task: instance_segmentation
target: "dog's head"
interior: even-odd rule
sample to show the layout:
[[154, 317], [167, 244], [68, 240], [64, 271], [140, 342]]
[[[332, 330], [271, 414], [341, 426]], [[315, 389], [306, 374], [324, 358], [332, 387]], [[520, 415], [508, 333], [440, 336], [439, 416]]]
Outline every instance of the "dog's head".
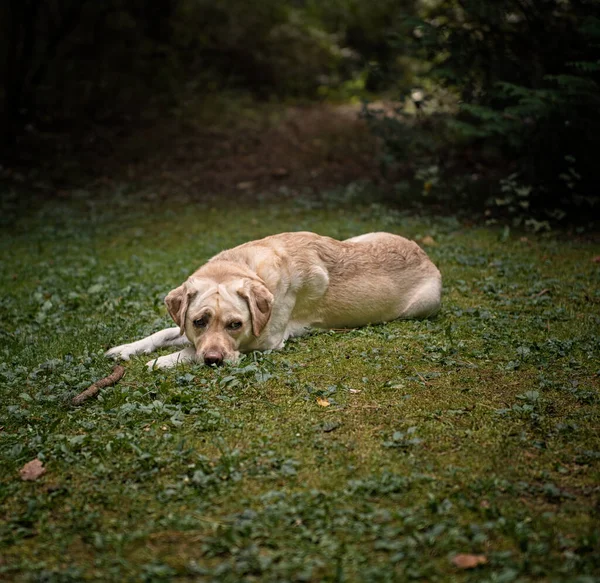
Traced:
[[247, 278], [238, 278], [218, 284], [209, 279], [191, 277], [183, 284], [169, 293], [165, 299], [169, 313], [181, 330], [195, 346], [197, 358], [207, 364], [220, 364], [226, 360], [236, 360], [240, 352], [248, 352], [250, 343], [263, 332], [270, 318], [273, 302], [273, 295], [261, 281]]

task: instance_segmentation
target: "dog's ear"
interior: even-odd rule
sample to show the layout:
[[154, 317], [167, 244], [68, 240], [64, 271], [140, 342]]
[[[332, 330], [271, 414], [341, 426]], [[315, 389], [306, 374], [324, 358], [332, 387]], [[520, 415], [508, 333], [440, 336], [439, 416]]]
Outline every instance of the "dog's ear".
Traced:
[[245, 285], [236, 292], [247, 301], [251, 317], [253, 334], [256, 338], [261, 334], [270, 319], [274, 297], [265, 285], [254, 281], [246, 281]]
[[190, 300], [196, 292], [189, 289], [186, 283], [185, 283], [169, 292], [165, 298], [165, 303], [169, 313], [173, 320], [180, 328], [180, 332], [183, 336], [185, 329], [185, 319]]

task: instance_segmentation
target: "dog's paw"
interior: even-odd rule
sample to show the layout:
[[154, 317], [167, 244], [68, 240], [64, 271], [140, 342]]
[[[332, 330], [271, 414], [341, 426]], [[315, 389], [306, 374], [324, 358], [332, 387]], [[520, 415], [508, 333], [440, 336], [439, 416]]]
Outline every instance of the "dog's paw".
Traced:
[[196, 361], [195, 349], [192, 346], [179, 352], [169, 354], [155, 358], [147, 362], [146, 365], [149, 370], [169, 368], [173, 367], [179, 364], [191, 363]]
[[105, 352], [105, 357], [127, 361], [135, 354], [135, 350], [131, 349], [131, 344], [125, 344], [118, 346], [114, 347]]
[[176, 365], [179, 359], [172, 357], [177, 356], [177, 353], [154, 358], [146, 363], [146, 367], [151, 371], [155, 369], [159, 369], [170, 368]]

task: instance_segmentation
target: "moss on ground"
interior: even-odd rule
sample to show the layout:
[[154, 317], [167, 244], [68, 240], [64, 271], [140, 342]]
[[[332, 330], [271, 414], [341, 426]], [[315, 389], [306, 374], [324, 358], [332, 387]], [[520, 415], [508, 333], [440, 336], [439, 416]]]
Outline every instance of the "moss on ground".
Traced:
[[[99, 200], [82, 191], [75, 201], [46, 203], [1, 233], [0, 368], [0, 579], [23, 581], [253, 581], [388, 581], [417, 579], [431, 581], [595, 581], [600, 577], [599, 530], [600, 399], [598, 380], [600, 276], [597, 244], [560, 235], [503, 237], [493, 229], [467, 227], [452, 218], [412, 217], [372, 203], [350, 204], [344, 191], [313, 199], [300, 198], [245, 207], [212, 203], [132, 201], [117, 195]], [[434, 320], [390, 323], [356, 330], [323, 332], [290, 341], [283, 352], [248, 355], [239, 364], [216, 369], [193, 366], [149, 373], [142, 356], [127, 363], [123, 380], [81, 408], [70, 408], [68, 400], [112, 368], [102, 355], [105, 348], [152, 332], [170, 323], [161, 299], [196, 267], [219, 250], [275, 232], [306, 229], [342, 238], [373, 230], [387, 230], [418, 239], [429, 235], [436, 243], [426, 248], [444, 275], [444, 307]], [[20, 481], [17, 469], [36, 456], [44, 461], [48, 473], [34, 483]], [[457, 553], [483, 554], [488, 562], [472, 570], [459, 570], [451, 561]]]

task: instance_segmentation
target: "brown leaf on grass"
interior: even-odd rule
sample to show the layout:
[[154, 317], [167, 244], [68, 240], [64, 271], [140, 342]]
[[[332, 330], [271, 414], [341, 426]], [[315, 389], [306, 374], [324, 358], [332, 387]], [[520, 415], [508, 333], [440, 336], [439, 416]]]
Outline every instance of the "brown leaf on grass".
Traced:
[[316, 401], [319, 406], [326, 407], [330, 406], [330, 402], [326, 399], [319, 397], [317, 397]]
[[461, 569], [470, 569], [475, 568], [488, 562], [487, 557], [484, 555], [462, 554], [458, 554], [452, 558], [452, 563], [457, 567]]
[[592, 262], [596, 263], [600, 263], [600, 255], [598, 256], [593, 257]]
[[421, 244], [427, 246], [434, 246], [437, 244], [433, 238], [429, 235], [423, 237], [420, 241]]
[[46, 472], [46, 468], [43, 467], [43, 463], [38, 459], [34, 459], [23, 466], [19, 471], [20, 476], [22, 480], [27, 481], [35, 481]]

